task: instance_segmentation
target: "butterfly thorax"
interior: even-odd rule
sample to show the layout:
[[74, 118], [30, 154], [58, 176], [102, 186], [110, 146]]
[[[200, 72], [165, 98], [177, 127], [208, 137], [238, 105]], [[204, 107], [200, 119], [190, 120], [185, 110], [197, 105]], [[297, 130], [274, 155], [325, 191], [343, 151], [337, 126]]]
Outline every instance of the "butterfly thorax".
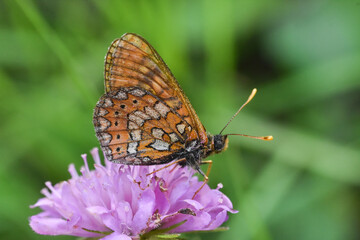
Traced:
[[221, 152], [227, 149], [228, 143], [228, 139], [226, 135], [214, 135], [208, 134], [208, 145], [203, 145], [200, 141], [196, 140], [192, 141], [186, 143], [186, 145], [184, 149], [178, 157], [179, 158], [184, 158], [187, 160], [179, 164], [185, 166], [189, 166], [197, 170], [198, 170], [202, 160], [211, 155], [217, 153]]

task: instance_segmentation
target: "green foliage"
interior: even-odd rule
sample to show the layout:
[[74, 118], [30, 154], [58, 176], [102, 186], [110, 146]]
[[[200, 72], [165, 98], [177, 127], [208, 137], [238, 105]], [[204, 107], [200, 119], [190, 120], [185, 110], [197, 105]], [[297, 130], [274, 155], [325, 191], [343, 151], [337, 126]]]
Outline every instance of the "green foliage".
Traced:
[[[219, 181], [224, 184], [224, 192], [229, 195], [239, 213], [231, 216], [226, 224], [231, 229], [225, 232], [187, 235], [188, 239], [254, 239], [259, 240], [282, 239], [319, 239], [338, 240], [359, 238], [360, 139], [360, 57], [359, 2], [350, 0], [339, 1], [329, 0], [302, 1], [260, 0], [168, 1], [164, 0], [144, 1], [86, 1], [4, 0], [0, 3], [0, 136], [1, 163], [0, 168], [0, 239], [50, 239], [33, 233], [28, 224], [28, 217], [39, 212], [28, 207], [42, 196], [39, 192], [47, 179], [54, 183], [68, 178], [67, 165], [73, 161], [78, 167], [83, 163], [79, 155], [98, 145], [92, 125], [93, 107], [103, 92], [103, 59], [109, 44], [126, 32], [134, 32], [143, 36], [155, 47], [170, 67], [193, 104], [204, 124], [210, 132], [217, 133], [236, 110], [246, 99], [252, 88], [258, 88], [258, 94], [230, 125], [226, 132], [259, 135], [274, 135], [275, 141], [265, 142], [233, 136], [226, 152], [213, 157], [214, 163], [209, 183], [214, 187]], [[52, 239], [75, 239], [61, 236]]]

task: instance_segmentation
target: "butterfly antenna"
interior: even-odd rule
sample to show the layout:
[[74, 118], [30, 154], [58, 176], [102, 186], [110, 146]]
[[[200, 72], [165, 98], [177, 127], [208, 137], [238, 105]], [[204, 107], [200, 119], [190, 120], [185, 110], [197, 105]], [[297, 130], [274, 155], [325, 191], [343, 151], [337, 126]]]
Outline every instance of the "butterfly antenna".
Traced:
[[268, 141], [273, 140], [273, 136], [269, 135], [271, 136], [254, 136], [243, 134], [226, 134], [226, 136], [232, 135], [243, 136], [256, 139], [264, 140]]
[[230, 123], [239, 113], [253, 98], [255, 95], [257, 91], [257, 90], [258, 89], [254, 88], [251, 93], [247, 100], [238, 110], [232, 117], [220, 132], [219, 134], [221, 134], [226, 128]]

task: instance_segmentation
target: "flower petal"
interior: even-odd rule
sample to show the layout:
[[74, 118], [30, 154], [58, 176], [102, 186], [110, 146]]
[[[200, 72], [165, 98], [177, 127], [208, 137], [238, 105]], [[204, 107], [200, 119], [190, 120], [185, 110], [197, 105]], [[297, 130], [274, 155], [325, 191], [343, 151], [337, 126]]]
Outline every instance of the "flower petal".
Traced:
[[139, 232], [147, 227], [146, 224], [152, 215], [154, 211], [155, 201], [154, 203], [155, 197], [155, 195], [152, 189], [148, 188], [141, 194], [141, 198], [138, 201], [139, 206], [140, 206], [138, 210], [135, 214], [133, 220], [133, 224], [132, 231], [135, 232]]
[[[101, 164], [97, 150], [93, 148], [91, 152], [96, 165], [94, 170], [89, 169], [86, 155], [82, 155], [85, 165], [81, 169], [81, 174], [77, 173], [72, 164], [68, 169], [72, 178], [66, 181], [53, 185], [49, 182], [46, 183], [47, 188], [40, 191], [45, 197], [38, 200], [31, 208], [40, 207], [42, 212], [30, 218], [30, 226], [36, 233], [50, 235], [70, 235], [82, 237], [104, 237], [101, 239], [125, 239], [138, 238], [139, 235], [160, 227], [163, 229], [174, 225], [185, 220], [186, 222], [170, 231], [175, 233], [199, 230], [210, 230], [216, 228], [226, 221], [228, 212], [236, 213], [232, 208], [232, 203], [224, 194], [219, 191], [221, 185], [216, 189], [211, 189], [206, 183], [193, 200], [193, 195], [202, 184], [194, 174], [194, 169], [178, 167], [174, 169], [165, 169], [149, 176], [146, 175], [163, 166], [127, 166], [106, 161], [105, 166]], [[93, 231], [111, 233], [110, 235], [103, 236]]]
[[132, 238], [124, 234], [120, 234], [115, 232], [111, 234], [106, 236], [106, 237], [101, 238], [98, 240], [132, 240]]

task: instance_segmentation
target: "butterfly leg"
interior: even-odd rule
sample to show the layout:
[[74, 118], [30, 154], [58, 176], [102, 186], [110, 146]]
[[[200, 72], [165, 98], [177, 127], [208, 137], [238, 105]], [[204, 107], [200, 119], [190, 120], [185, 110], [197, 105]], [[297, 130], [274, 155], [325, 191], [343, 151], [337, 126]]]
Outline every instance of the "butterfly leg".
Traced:
[[171, 173], [176, 169], [177, 166], [178, 168], [178, 165], [176, 165], [168, 172]]
[[177, 160], [170, 163], [171, 164], [165, 165], [165, 166], [158, 169], [152, 172], [147, 174], [146, 176], [148, 176], [152, 174], [162, 170], [166, 168], [182, 161], [186, 161], [186, 158], [182, 158], [182, 159]]
[[204, 181], [200, 188], [196, 191], [192, 198], [193, 200], [198, 193], [205, 185], [208, 181], [209, 180], [208, 176], [209, 176], [211, 170], [212, 164], [213, 163], [212, 160], [204, 160], [206, 161], [201, 161], [200, 165], [201, 164], [209, 164], [205, 175], [200, 168], [196, 169], [198, 170], [200, 174], [204, 176]]

